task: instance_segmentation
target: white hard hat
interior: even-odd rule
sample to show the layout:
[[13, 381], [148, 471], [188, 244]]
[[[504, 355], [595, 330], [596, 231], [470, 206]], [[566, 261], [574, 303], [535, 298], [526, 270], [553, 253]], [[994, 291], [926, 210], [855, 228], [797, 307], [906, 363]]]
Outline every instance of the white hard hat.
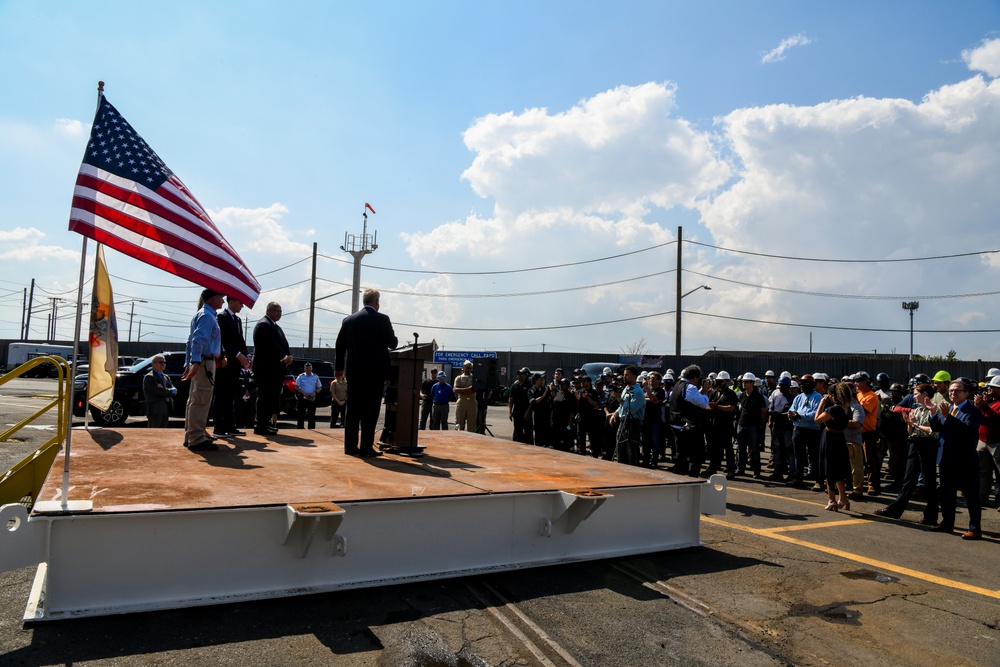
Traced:
[[791, 383], [791, 387], [795, 388], [799, 388], [799, 385], [797, 381], [792, 380]]
[[987, 373], [987, 377], [990, 378], [998, 376], [1000, 376], [1000, 368], [990, 368]]
[[759, 379], [751, 372], [746, 372], [742, 377], [742, 381], [744, 382], [749, 381], [753, 381], [755, 382]]
[[728, 381], [731, 379], [730, 374], [726, 371], [720, 371], [716, 376], [717, 381], [718, 380], [724, 380]]
[[790, 372], [786, 371], [782, 371], [779, 377], [788, 377], [790, 378], [791, 376]]
[[999, 374], [991, 377], [991, 378], [987, 386], [1000, 387], [1000, 374]]

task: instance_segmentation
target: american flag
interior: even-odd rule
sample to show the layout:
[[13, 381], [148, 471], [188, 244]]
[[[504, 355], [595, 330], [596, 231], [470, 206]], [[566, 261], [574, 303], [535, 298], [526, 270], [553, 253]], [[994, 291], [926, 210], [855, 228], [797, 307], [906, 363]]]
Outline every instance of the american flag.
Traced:
[[243, 261], [218, 230], [208, 214], [186, 187], [102, 94], [89, 142], [77, 179], [72, 204], [69, 229], [151, 265], [200, 285], [240, 299], [247, 307], [252, 307], [260, 294], [260, 285]]

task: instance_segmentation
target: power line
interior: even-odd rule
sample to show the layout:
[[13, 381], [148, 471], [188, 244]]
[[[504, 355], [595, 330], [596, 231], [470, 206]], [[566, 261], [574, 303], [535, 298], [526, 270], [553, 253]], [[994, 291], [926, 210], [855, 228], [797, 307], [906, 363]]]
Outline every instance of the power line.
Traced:
[[737, 250], [694, 241], [685, 241], [691, 244], [737, 254], [742, 254], [767, 258], [814, 262], [839, 263], [895, 263], [949, 259], [999, 253], [1000, 249], [934, 256], [911, 258], [883, 259], [847, 259], [817, 258], [777, 255], [741, 250]]
[[791, 289], [750, 283], [724, 278], [687, 269], [682, 269], [684, 273], [688, 273], [702, 277], [742, 286], [765, 290], [809, 296], [863, 300], [926, 300], [964, 298], [998, 295], [1000, 291], [944, 295], [866, 295], [825, 293]]
[[257, 277], [261, 277], [275, 273], [290, 268], [310, 259], [311, 255], [303, 258], [285, 266], [262, 273], [258, 274]]
[[[535, 296], [593, 289], [646, 279], [673, 273], [676, 269], [668, 270], [602, 283], [547, 290], [512, 293], [488, 294], [458, 294], [424, 293], [400, 290], [380, 289], [381, 293], [415, 297], [450, 298], [505, 298]], [[352, 287], [352, 284], [318, 277], [320, 280], [340, 286]]]
[[[760, 320], [693, 311], [682, 311], [683, 316], [691, 314], [714, 318], [758, 324], [820, 329], [831, 330], [860, 331], [870, 333], [908, 333], [910, 329], [900, 329], [855, 327], [809, 324]], [[948, 333], [952, 334], [973, 333], [1000, 333], [1000, 329], [913, 329], [913, 333]]]
[[[369, 269], [376, 269], [394, 272], [439, 275], [469, 276], [474, 275], [496, 275], [513, 274], [539, 271], [583, 265], [612, 260], [635, 255], [675, 244], [676, 240], [620, 254], [586, 260], [560, 264], [499, 271], [461, 272], [433, 270], [402, 269], [394, 267], [385, 267], [373, 265], [365, 265]], [[321, 254], [317, 255], [321, 257], [346, 264], [353, 264], [353, 261]]]
[[[553, 326], [544, 326], [513, 328], [494, 327], [484, 328], [451, 327], [401, 322], [394, 322], [394, 326], [419, 328], [449, 331], [480, 332], [514, 332], [555, 330], [581, 328], [606, 325], [653, 318], [672, 314], [676, 311], [663, 312], [639, 316], [618, 318], [614, 320]], [[317, 309], [340, 315], [348, 314], [317, 306]]]

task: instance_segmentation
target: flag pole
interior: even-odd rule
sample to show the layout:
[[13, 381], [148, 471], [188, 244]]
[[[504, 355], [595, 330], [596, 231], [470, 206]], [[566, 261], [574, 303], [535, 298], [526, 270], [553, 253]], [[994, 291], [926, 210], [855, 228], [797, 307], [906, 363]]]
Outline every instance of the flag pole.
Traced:
[[[80, 512], [91, 511], [93, 507], [92, 500], [82, 500], [70, 502], [68, 498], [69, 492], [70, 459], [71, 449], [74, 393], [73, 388], [79, 356], [79, 343], [83, 313], [83, 288], [85, 280], [85, 270], [87, 254], [88, 237], [84, 235], [82, 245], [77, 301], [76, 316], [73, 340], [73, 354], [69, 380], [70, 388], [67, 394], [66, 416], [67, 420], [66, 436], [64, 452], [64, 466], [62, 480], [61, 497], [58, 503], [47, 502], [35, 503], [34, 509], [38, 511], [47, 511]], [[97, 104], [99, 109], [103, 95], [104, 81], [98, 81], [98, 97]], [[58, 504], [58, 508], [52, 506]]]

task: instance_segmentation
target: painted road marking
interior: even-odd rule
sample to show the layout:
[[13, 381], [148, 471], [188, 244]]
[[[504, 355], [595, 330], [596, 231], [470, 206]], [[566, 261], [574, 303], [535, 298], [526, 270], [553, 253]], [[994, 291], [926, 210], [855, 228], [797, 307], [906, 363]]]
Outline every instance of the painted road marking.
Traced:
[[859, 519], [848, 519], [840, 521], [828, 521], [796, 526], [783, 526], [767, 529], [763, 529], [763, 532], [774, 533], [778, 533], [834, 527], [861, 524], [871, 524], [870, 520], [858, 518]]
[[[724, 527], [818, 551], [850, 561], [861, 563], [880, 570], [885, 570], [927, 582], [1000, 600], [1000, 591], [972, 585], [920, 571], [835, 548], [813, 543], [783, 534], [784, 532], [809, 528], [821, 528], [830, 526], [870, 522], [863, 519], [852, 520], [844, 522], [821, 522], [807, 526], [761, 529], [744, 526], [709, 516], [701, 516], [702, 522]], [[745, 491], [759, 495], [771, 495], [758, 492]], [[781, 496], [771, 496], [777, 498]]]

